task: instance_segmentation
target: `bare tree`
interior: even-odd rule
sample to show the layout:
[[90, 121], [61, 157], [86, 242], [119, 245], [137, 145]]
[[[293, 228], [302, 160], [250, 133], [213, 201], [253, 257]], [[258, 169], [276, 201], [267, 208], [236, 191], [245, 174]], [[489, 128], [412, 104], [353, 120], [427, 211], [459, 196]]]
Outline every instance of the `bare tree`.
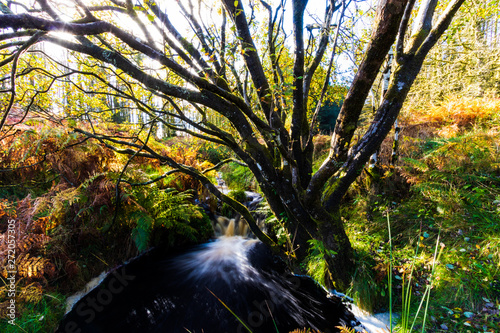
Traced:
[[[93, 77], [122, 98], [127, 98], [155, 120], [162, 121], [157, 116], [167, 113], [180, 121], [183, 125], [165, 122], [165, 126], [229, 147], [253, 173], [274, 214], [281, 219], [293, 236], [295, 252], [299, 260], [304, 259], [312, 239], [323, 242], [329, 273], [326, 280], [340, 289], [346, 288], [353, 266], [353, 252], [339, 213], [341, 199], [390, 130], [427, 54], [449, 25], [452, 18], [464, 0], [452, 0], [438, 18], [434, 17], [437, 0], [423, 0], [412, 31], [408, 27], [416, 0], [380, 0], [369, 44], [343, 104], [331, 142], [330, 153], [319, 169], [313, 174], [311, 118], [316, 103], [310, 99], [311, 84], [318, 76], [318, 69], [332, 39], [332, 22], [334, 15], [346, 6], [345, 0], [327, 0], [318, 38], [313, 45], [307, 45], [304, 33], [304, 17], [308, 0], [292, 0], [293, 53], [289, 54], [284, 40], [285, 0], [277, 1], [276, 9], [266, 1], [221, 0], [221, 13], [215, 21], [207, 21], [198, 9], [204, 1], [176, 1], [195, 36], [192, 40], [177, 30], [169, 16], [169, 10], [152, 0], [137, 1], [135, 5], [129, 0], [88, 1], [77, 0], [63, 8], [57, 1], [37, 0], [34, 5], [16, 6], [18, 14], [11, 12], [14, 0], [3, 4], [0, 18], [1, 66], [8, 68], [3, 79], [7, 84], [2, 93], [9, 97], [2, 111], [1, 130], [8, 131], [5, 120], [16, 101], [16, 78], [29, 75], [29, 70], [18, 71], [18, 64], [30, 47], [42, 41], [62, 46], [76, 54], [85, 55], [88, 61], [109, 73], [113, 71], [129, 86], [128, 90], [119, 88], [102, 73], [71, 69], [76, 73]], [[81, 133], [100, 140], [117, 151], [132, 155], [155, 158], [177, 170], [195, 176], [215, 195], [232, 206], [245, 217], [254, 233], [264, 242], [274, 247], [272, 239], [260, 231], [247, 209], [219, 191], [201, 171], [179, 164], [148, 146], [131, 140], [107, 137], [96, 130], [92, 133], [79, 129]], [[356, 143], [353, 138], [365, 100], [390, 48], [396, 42], [395, 64], [389, 85], [368, 129]], [[261, 47], [256, 30], [255, 13], [260, 4], [268, 13], [267, 30], [259, 32], [267, 38], [265, 48]], [[151, 95], [160, 97], [169, 106], [159, 110], [134, 93], [136, 85]], [[214, 112], [226, 121], [226, 128], [214, 124], [207, 115]], [[182, 102], [199, 114], [195, 121], [186, 115]], [[148, 70], [143, 62], [138, 62], [138, 55], [157, 66], [155, 71]], [[61, 38], [55, 32], [65, 32], [73, 38]], [[133, 22], [135, 29], [130, 29], [125, 22]]]

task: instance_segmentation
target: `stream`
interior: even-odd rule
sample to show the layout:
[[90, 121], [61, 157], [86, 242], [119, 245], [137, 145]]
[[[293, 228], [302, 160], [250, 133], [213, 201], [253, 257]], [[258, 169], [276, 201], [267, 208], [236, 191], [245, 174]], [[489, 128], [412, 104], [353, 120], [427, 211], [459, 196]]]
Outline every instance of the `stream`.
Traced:
[[[276, 332], [290, 332], [298, 328], [308, 327], [323, 332], [339, 332], [337, 326], [343, 325], [361, 333], [365, 328], [369, 333], [384, 332], [385, 321], [362, 313], [358, 308], [349, 303], [343, 295], [327, 292], [309, 277], [294, 274], [260, 241], [250, 238], [247, 225], [237, 217], [233, 219], [218, 216], [214, 225], [218, 238], [203, 244], [182, 249], [165, 250], [153, 249], [118, 267], [107, 274], [103, 273], [88, 284], [85, 290], [68, 299], [68, 311], [55, 332], [148, 332], [191, 333]], [[247, 192], [246, 206], [253, 212], [264, 199], [257, 192]]]

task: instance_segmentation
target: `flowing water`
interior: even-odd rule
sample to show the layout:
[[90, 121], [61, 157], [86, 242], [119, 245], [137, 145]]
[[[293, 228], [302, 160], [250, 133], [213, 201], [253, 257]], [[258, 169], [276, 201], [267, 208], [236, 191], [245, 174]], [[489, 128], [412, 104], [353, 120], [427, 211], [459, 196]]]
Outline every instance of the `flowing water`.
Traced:
[[[361, 332], [361, 326], [341, 297], [330, 294], [308, 277], [295, 275], [289, 272], [283, 263], [260, 241], [239, 235], [250, 235], [243, 220], [218, 217], [215, 229], [221, 236], [217, 240], [171, 253], [166, 253], [160, 249], [152, 250], [105, 275], [101, 275], [88, 290], [71, 308], [55, 332], [190, 332], [194, 333], [273, 332], [286, 333], [298, 328], [310, 327], [325, 332], [337, 332], [340, 325], [357, 328]], [[365, 321], [370, 317], [360, 317]], [[376, 328], [372, 332], [382, 332]], [[254, 203], [260, 198], [253, 198]], [[379, 326], [385, 326], [380, 321]]]

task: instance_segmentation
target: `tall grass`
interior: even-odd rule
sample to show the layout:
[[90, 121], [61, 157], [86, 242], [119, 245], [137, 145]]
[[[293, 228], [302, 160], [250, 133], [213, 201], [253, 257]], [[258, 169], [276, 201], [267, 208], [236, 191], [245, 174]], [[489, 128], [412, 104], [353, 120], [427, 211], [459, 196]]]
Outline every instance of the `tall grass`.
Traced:
[[[421, 324], [422, 328], [421, 332], [424, 333], [429, 310], [430, 294], [436, 279], [436, 267], [445, 246], [440, 241], [440, 234], [438, 234], [434, 250], [434, 254], [432, 258], [432, 266], [430, 274], [428, 278], [424, 293], [421, 298], [417, 309], [415, 313], [412, 313], [411, 309], [413, 293], [412, 292], [412, 280], [419, 249], [420, 241], [417, 244], [417, 248], [411, 264], [410, 272], [407, 281], [405, 281], [405, 277], [402, 278], [402, 294], [401, 319], [398, 328], [398, 332], [407, 333], [414, 332], [414, 328], [421, 311], [423, 310], [423, 319]], [[393, 332], [393, 293], [394, 293], [392, 284], [393, 274], [393, 254], [391, 228], [389, 214], [387, 214], [387, 223], [389, 238], [389, 271], [388, 275], [389, 297], [389, 328], [390, 332]], [[410, 325], [411, 317], [413, 320]], [[425, 302], [425, 306], [422, 310], [422, 308]]]

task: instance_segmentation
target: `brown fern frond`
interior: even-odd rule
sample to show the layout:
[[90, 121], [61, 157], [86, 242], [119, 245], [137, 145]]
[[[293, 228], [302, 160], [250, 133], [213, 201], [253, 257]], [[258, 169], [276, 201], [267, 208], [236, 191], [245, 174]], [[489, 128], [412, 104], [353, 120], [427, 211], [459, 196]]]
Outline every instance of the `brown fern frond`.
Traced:
[[17, 215], [17, 220], [22, 223], [27, 224], [31, 222], [35, 213], [35, 209], [33, 209], [31, 194], [28, 194], [24, 199], [19, 202], [16, 209]]
[[22, 287], [21, 287], [19, 292], [17, 293], [16, 298], [18, 302], [23, 303], [30, 303], [35, 304], [39, 302], [42, 298], [43, 296], [43, 288], [41, 284], [37, 282], [34, 282], [26, 286]]
[[32, 232], [37, 234], [41, 234], [45, 235], [48, 231], [52, 229], [54, 225], [51, 222], [51, 220], [49, 216], [45, 216], [47, 217], [42, 217], [33, 222], [32, 228]]
[[17, 253], [26, 253], [31, 251], [35, 252], [43, 248], [46, 243], [50, 238], [44, 234], [28, 233], [24, 233], [17, 242]]
[[32, 257], [29, 253], [25, 253], [18, 258], [17, 263], [18, 275], [26, 278], [31, 281], [37, 279], [44, 279], [44, 275], [48, 277], [52, 277], [55, 272], [55, 267], [48, 259], [40, 257]]

